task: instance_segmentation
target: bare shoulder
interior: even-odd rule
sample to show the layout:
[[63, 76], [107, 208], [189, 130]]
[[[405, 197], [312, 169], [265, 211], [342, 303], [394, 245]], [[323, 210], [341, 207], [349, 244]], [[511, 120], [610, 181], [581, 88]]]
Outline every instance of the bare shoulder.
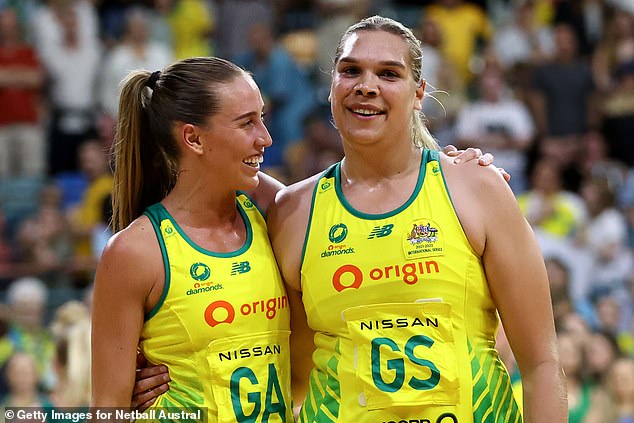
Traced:
[[121, 256], [132, 256], [135, 260], [146, 255], [151, 248], [147, 248], [149, 243], [157, 243], [156, 235], [153, 227], [149, 219], [145, 216], [141, 216], [134, 221], [127, 227], [112, 236], [108, 242], [104, 251], [102, 259], [105, 259], [112, 254], [118, 258], [126, 258]]
[[110, 287], [119, 286], [129, 292], [133, 291], [149, 293], [156, 281], [161, 280], [163, 273], [162, 256], [153, 226], [147, 217], [141, 216], [124, 229], [113, 235], [106, 245], [99, 261], [95, 281], [97, 285], [107, 283]]
[[268, 220], [269, 234], [279, 267], [284, 280], [288, 287], [300, 291], [300, 278], [301, 256], [302, 249], [305, 238], [309, 220], [313, 193], [315, 185], [319, 179], [319, 174], [291, 185], [279, 191], [276, 196], [274, 205], [270, 209]]
[[320, 173], [296, 183], [290, 185], [280, 190], [275, 197], [271, 215], [276, 219], [278, 224], [282, 220], [293, 219], [301, 220], [304, 216], [307, 220], [310, 210], [310, 206], [315, 185], [319, 179]]
[[263, 172], [258, 173], [259, 182], [258, 186], [254, 191], [249, 194], [258, 206], [266, 213], [273, 202], [277, 193], [286, 186], [284, 184], [275, 178]]
[[490, 222], [495, 222], [497, 213], [505, 210], [516, 205], [515, 197], [497, 168], [491, 165], [487, 166], [480, 166], [475, 159], [457, 164], [445, 155], [440, 155], [441, 165], [449, 193], [456, 212], [469, 241], [476, 252], [482, 253], [485, 245], [487, 229]]

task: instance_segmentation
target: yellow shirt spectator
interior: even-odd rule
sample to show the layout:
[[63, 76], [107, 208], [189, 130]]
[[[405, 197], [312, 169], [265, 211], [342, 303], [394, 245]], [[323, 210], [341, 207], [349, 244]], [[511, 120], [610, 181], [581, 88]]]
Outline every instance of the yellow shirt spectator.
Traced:
[[174, 53], [176, 59], [199, 56], [209, 56], [213, 55], [210, 37], [214, 24], [212, 14], [202, 0], [178, 0], [172, 12], [169, 17], [169, 24], [172, 30]]
[[444, 53], [455, 66], [461, 79], [466, 83], [471, 77], [469, 66], [471, 58], [476, 50], [478, 38], [486, 40], [490, 39], [493, 33], [493, 29], [484, 12], [476, 5], [459, 2], [456, 6], [450, 7], [439, 4], [429, 6], [425, 12], [425, 17], [435, 21], [440, 28], [442, 35], [442, 49]]

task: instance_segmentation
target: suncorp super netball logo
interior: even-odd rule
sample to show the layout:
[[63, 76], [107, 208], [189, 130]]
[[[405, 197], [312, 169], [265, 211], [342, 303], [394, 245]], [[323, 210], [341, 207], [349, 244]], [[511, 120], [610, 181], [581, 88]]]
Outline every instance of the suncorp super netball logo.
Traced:
[[[245, 316], [251, 316], [263, 314], [269, 321], [276, 317], [278, 311], [288, 307], [288, 300], [285, 294], [284, 296], [261, 299], [250, 302], [246, 302], [240, 305], [237, 309], [240, 315]], [[223, 300], [218, 300], [209, 304], [204, 312], [204, 318], [207, 324], [212, 327], [225, 323], [230, 325], [236, 317], [236, 309], [230, 302]]]

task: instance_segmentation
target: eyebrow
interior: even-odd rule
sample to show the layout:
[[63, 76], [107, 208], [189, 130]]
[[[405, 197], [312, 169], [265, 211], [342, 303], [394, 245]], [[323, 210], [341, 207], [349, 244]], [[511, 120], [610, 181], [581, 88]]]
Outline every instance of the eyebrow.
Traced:
[[237, 121], [250, 117], [255, 115], [255, 116], [259, 115], [256, 113], [258, 112], [252, 111], [243, 114], [233, 119], [234, 122]]
[[[392, 67], [396, 67], [400, 68], [405, 69], [405, 65], [402, 62], [390, 60], [386, 60], [388, 61], [380, 61], [379, 64], [383, 66]], [[339, 60], [340, 64], [341, 62], [350, 63], [359, 63], [359, 60], [356, 59], [352, 57], [344, 57]]]

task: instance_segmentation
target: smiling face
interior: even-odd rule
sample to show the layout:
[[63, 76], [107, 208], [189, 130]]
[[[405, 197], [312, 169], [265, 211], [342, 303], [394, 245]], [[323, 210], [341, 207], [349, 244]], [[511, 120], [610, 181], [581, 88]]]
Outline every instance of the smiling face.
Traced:
[[264, 149], [273, 143], [268, 131], [264, 125], [263, 116], [264, 103], [257, 85], [249, 75], [245, 74], [225, 84], [220, 85], [217, 90], [220, 106], [220, 112], [210, 118], [206, 126], [201, 128], [200, 137], [205, 154], [205, 160], [209, 160], [207, 167], [217, 178], [231, 185], [234, 190], [250, 190], [256, 187], [258, 183], [258, 172], [263, 159]]
[[424, 84], [419, 85], [412, 76], [408, 45], [402, 38], [394, 34], [378, 30], [363, 30], [350, 34], [342, 44], [341, 55], [335, 64], [329, 99], [335, 123], [345, 143], [366, 144], [387, 140], [391, 143], [399, 141], [411, 143], [411, 119], [415, 110], [420, 110], [424, 91]]

